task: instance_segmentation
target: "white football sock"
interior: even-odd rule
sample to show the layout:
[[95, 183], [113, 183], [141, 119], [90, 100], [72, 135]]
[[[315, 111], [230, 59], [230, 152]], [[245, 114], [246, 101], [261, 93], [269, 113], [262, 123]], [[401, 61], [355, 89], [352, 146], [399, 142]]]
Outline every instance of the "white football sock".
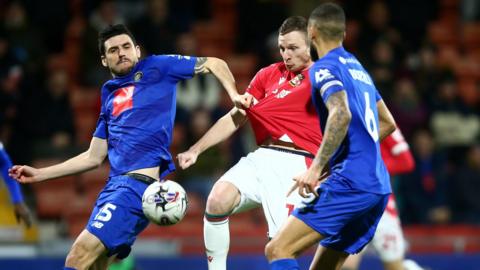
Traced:
[[229, 223], [228, 216], [226, 219], [218, 221], [210, 221], [204, 218], [204, 240], [209, 270], [226, 270], [226, 264], [230, 241]]

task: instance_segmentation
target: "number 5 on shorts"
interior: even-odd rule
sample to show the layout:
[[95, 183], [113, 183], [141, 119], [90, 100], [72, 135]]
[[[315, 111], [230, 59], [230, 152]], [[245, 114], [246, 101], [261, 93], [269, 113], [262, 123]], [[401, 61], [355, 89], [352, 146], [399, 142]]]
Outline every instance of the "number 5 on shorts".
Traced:
[[110, 220], [112, 216], [112, 212], [110, 211], [114, 211], [116, 208], [116, 206], [110, 203], [108, 203], [100, 209], [99, 213], [95, 216], [94, 220], [103, 221], [101, 222], [106, 222]]

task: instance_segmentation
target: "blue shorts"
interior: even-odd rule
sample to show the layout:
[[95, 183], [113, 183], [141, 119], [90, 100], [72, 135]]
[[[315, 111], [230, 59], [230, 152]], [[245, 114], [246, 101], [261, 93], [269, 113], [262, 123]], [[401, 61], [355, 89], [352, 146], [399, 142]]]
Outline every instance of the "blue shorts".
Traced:
[[323, 238], [320, 243], [324, 247], [353, 254], [360, 252], [372, 239], [379, 221], [387, 204], [389, 195], [371, 193], [354, 189], [348, 186], [348, 182], [340, 176], [333, 174], [318, 188], [319, 197], [302, 208], [297, 208], [292, 214], [326, 238]]
[[87, 230], [101, 240], [108, 251], [107, 255], [111, 256], [116, 254], [118, 258], [122, 259], [128, 256], [130, 252], [137, 235], [146, 228], [149, 223], [142, 210], [142, 195], [148, 185], [133, 178], [122, 174], [121, 176], [111, 177], [99, 195], [92, 213], [86, 227]]

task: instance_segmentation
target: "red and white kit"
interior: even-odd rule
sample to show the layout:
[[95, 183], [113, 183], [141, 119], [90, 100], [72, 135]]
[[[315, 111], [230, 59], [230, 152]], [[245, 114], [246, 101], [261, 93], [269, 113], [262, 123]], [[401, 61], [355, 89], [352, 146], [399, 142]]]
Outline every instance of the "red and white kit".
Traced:
[[319, 121], [314, 107], [311, 100], [311, 85], [309, 80], [308, 69], [296, 74], [287, 70], [283, 63], [275, 63], [259, 71], [251, 82], [247, 90], [256, 100], [253, 106], [246, 111], [255, 134], [257, 144], [261, 145], [268, 140], [292, 143], [298, 148], [308, 152], [310, 157], [289, 151], [281, 151], [262, 147], [244, 157], [221, 177], [219, 181], [228, 181], [234, 184], [241, 192], [241, 201], [239, 206], [232, 212], [236, 213], [262, 205], [269, 228], [269, 236], [273, 237], [294, 206], [302, 200], [296, 191], [288, 199], [286, 195], [293, 184], [293, 177], [305, 171], [316, 153], [322, 138]]
[[[374, 237], [372, 241], [372, 245], [383, 261], [389, 262], [403, 258], [405, 251], [405, 240], [402, 232], [401, 225], [396, 206], [394, 195], [392, 194], [389, 199], [386, 209], [380, 220]], [[387, 169], [392, 177], [399, 174], [411, 172], [415, 166], [413, 157], [409, 149], [410, 148], [397, 127], [396, 131], [382, 141], [381, 146], [381, 153]]]

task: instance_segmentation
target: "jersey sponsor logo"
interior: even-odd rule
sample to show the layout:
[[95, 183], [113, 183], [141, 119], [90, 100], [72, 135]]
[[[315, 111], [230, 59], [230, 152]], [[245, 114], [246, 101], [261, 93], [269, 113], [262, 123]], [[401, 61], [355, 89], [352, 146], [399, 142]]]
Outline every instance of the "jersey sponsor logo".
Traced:
[[133, 106], [133, 98], [134, 86], [128, 86], [119, 89], [115, 92], [113, 102], [113, 109], [112, 114], [113, 116], [117, 116], [124, 112], [125, 111], [132, 108]]
[[104, 225], [103, 223], [96, 221], [92, 223], [92, 227], [94, 227], [98, 229], [101, 229]]
[[179, 60], [183, 59], [190, 60], [191, 58], [190, 56], [186, 56], [174, 54], [170, 54], [165, 56], [171, 57], [175, 57], [179, 59]]
[[347, 69], [354, 80], [360, 81], [369, 85], [373, 85], [373, 83], [370, 77], [366, 72], [362, 70], [352, 69]]
[[315, 79], [316, 83], [320, 83], [325, 80], [328, 79], [334, 78], [330, 71], [327, 69], [319, 69], [319, 70], [315, 72]]
[[354, 58], [345, 58], [341, 56], [339, 56], [338, 60], [343, 64], [351, 63], [352, 64], [360, 64], [358, 60]]
[[291, 91], [283, 89], [281, 92], [276, 95], [274, 96], [279, 99], [284, 98], [291, 93]]

